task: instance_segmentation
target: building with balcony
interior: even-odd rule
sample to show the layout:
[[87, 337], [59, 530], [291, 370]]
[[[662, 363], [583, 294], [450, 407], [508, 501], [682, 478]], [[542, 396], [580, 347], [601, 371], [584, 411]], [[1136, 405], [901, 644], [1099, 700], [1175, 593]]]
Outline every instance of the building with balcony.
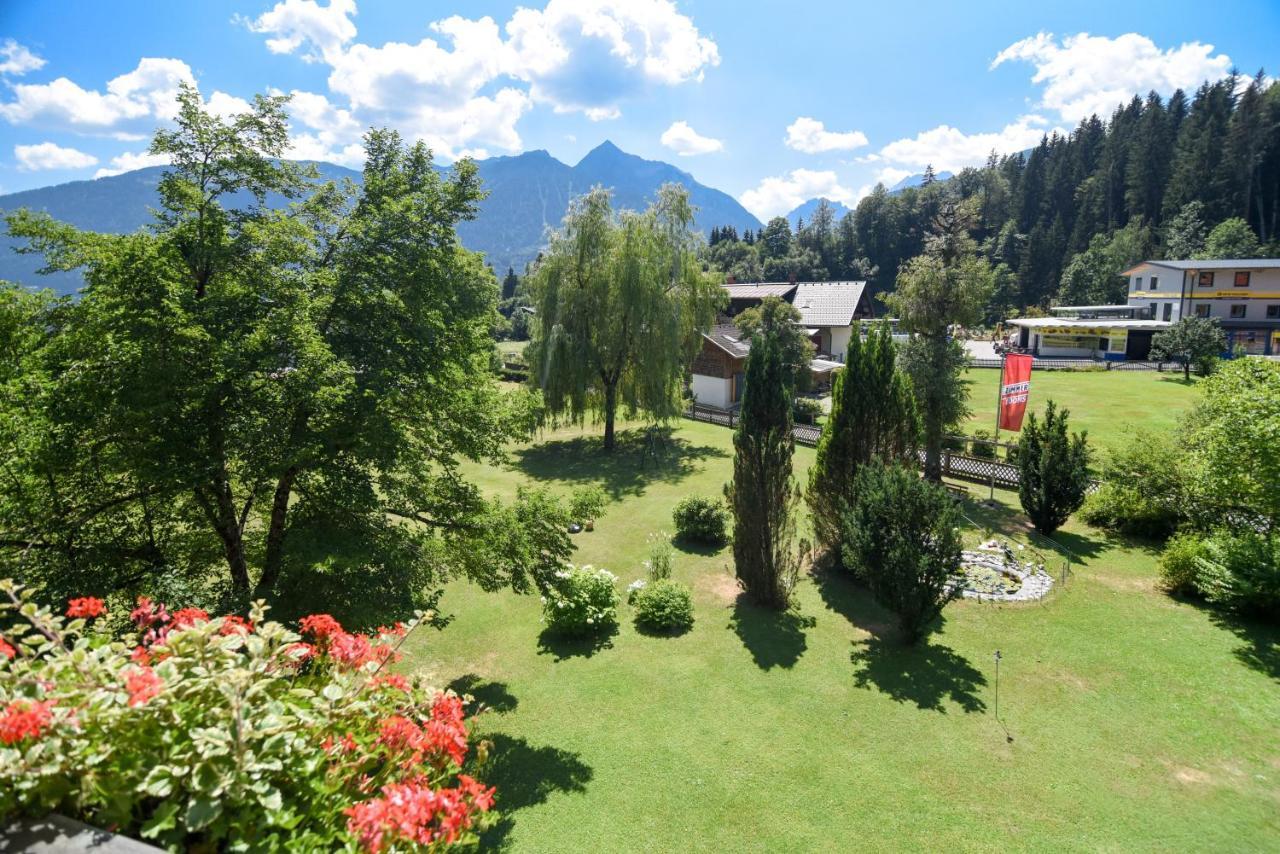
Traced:
[[1123, 273], [1129, 278], [1128, 305], [1146, 310], [1149, 316], [1167, 322], [1191, 316], [1217, 319], [1227, 336], [1227, 349], [1230, 353], [1238, 346], [1251, 355], [1280, 355], [1280, 259], [1223, 259], [1219, 260], [1175, 260], [1147, 261]]

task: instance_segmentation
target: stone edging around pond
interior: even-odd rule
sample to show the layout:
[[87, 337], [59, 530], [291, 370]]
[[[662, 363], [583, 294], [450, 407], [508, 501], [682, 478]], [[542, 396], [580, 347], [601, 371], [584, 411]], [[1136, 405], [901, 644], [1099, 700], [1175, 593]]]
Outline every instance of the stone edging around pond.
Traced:
[[964, 598], [987, 602], [1021, 602], [1036, 601], [1046, 596], [1053, 584], [1053, 578], [1033, 563], [1022, 563], [1010, 558], [1004, 548], [997, 544], [985, 544], [978, 550], [963, 550], [962, 555], [962, 566], [972, 565], [981, 566], [1017, 578], [1020, 582], [1020, 588], [1012, 593], [987, 593], [969, 589], [962, 589], [961, 593]]

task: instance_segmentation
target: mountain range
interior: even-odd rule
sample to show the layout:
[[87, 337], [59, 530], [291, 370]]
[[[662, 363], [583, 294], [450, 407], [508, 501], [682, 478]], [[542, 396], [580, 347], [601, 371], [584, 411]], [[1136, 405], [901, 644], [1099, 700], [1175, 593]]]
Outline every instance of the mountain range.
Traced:
[[[570, 199], [598, 185], [612, 188], [615, 209], [642, 209], [652, 200], [659, 186], [670, 181], [684, 185], [696, 210], [696, 226], [705, 231], [714, 226], [732, 225], [740, 231], [761, 228], [760, 221], [727, 193], [700, 184], [691, 175], [665, 162], [648, 160], [626, 153], [607, 140], [571, 167], [542, 150], [476, 161], [487, 195], [475, 220], [459, 224], [458, 235], [467, 248], [482, 252], [500, 277], [509, 265], [520, 271], [544, 246], [548, 230], [560, 226]], [[83, 229], [112, 233], [128, 233], [151, 222], [150, 209], [157, 205], [156, 187], [166, 167], [156, 166], [92, 180], [73, 182], [0, 196], [0, 211], [25, 207], [38, 210]], [[12, 248], [21, 242], [0, 235], [0, 278], [70, 294], [83, 284], [78, 273], [36, 274], [43, 261], [37, 255], [18, 255]], [[322, 180], [360, 179], [360, 172], [330, 163], [315, 163]], [[282, 206], [284, 199], [268, 199], [268, 204]]]

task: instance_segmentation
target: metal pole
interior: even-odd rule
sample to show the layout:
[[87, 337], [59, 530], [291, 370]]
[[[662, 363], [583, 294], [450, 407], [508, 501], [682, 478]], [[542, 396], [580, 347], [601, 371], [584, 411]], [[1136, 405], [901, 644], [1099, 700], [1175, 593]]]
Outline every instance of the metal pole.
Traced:
[[[1007, 354], [1002, 353], [997, 386], [997, 402], [993, 448], [993, 459], [998, 461], [1000, 422], [1000, 409], [1002, 398], [1003, 383]], [[994, 464], [991, 471], [989, 503], [994, 503], [995, 467]]]
[[999, 686], [999, 664], [1002, 656], [999, 650], [996, 650], [994, 657], [995, 661], [995, 700], [994, 704], [995, 708], [995, 717], [999, 722], [998, 692]]

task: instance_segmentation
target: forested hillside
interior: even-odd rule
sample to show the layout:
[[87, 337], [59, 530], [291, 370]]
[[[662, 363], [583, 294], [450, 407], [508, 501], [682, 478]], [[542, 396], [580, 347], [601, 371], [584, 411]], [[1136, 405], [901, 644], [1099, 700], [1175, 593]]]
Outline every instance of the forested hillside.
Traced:
[[936, 213], [947, 203], [964, 203], [984, 255], [995, 266], [997, 286], [988, 312], [991, 317], [1059, 302], [1111, 302], [1124, 297], [1122, 269], [1145, 258], [1205, 255], [1280, 256], [1280, 87], [1261, 73], [1251, 80], [1234, 77], [1200, 87], [1191, 97], [1179, 90], [1166, 100], [1154, 93], [1119, 107], [1108, 120], [1092, 115], [1067, 136], [1052, 134], [1029, 152], [990, 158], [985, 166], [963, 170], [948, 181], [936, 180], [930, 169], [920, 185], [892, 193], [881, 185], [839, 220], [829, 207], [820, 205], [795, 234], [785, 218], [777, 217], [756, 233], [717, 228], [707, 255], [707, 265], [743, 280], [868, 278], [876, 291], [891, 290], [900, 264], [920, 253]]

